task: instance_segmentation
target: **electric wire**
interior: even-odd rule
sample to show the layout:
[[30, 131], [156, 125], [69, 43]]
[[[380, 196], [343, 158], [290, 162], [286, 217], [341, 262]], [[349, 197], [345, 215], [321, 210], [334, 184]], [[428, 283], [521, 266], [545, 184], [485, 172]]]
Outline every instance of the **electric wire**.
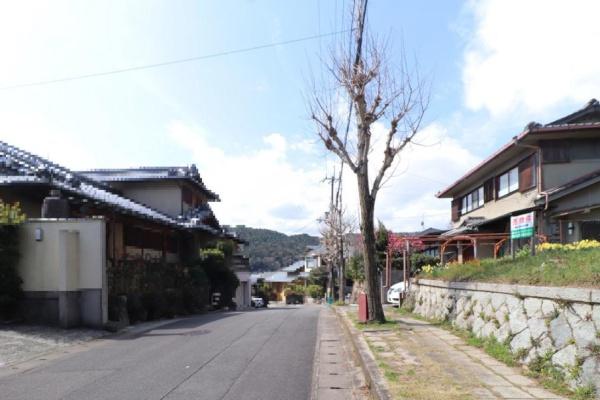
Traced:
[[5, 86], [0, 87], [0, 91], [10, 90], [36, 86], [42, 86], [72, 81], [137, 71], [157, 68], [167, 66], [192, 62], [231, 55], [250, 52], [278, 46], [293, 44], [351, 32], [348, 30], [342, 30], [293, 39], [248, 47], [224, 51], [203, 55], [148, 64], [141, 65], [105, 71], [78, 75], [53, 79], [30, 82]]

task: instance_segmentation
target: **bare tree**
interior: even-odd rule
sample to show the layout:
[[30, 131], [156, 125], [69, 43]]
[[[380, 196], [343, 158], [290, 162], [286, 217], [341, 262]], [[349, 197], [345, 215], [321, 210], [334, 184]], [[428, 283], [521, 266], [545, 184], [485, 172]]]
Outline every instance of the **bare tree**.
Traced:
[[[348, 100], [350, 106], [345, 118], [337, 113], [334, 100], [322, 91], [316, 91], [310, 105], [311, 117], [316, 123], [319, 135], [328, 150], [336, 154], [355, 175], [357, 180], [360, 209], [361, 231], [364, 249], [365, 286], [368, 298], [369, 320], [385, 322], [381, 299], [375, 255], [375, 239], [374, 212], [377, 195], [389, 176], [390, 169], [399, 153], [413, 140], [418, 131], [428, 104], [428, 93], [416, 70], [410, 71], [403, 53], [398, 68], [393, 71], [388, 65], [385, 47], [369, 36], [365, 28], [367, 0], [358, 0], [356, 7], [352, 46], [332, 52], [331, 62], [326, 66], [336, 87]], [[369, 157], [377, 139], [383, 139], [383, 159], [372, 182], [369, 178]], [[387, 127], [381, 138], [373, 138], [375, 122]], [[351, 117], [354, 116], [355, 137], [348, 137]]]
[[344, 296], [344, 287], [345, 279], [344, 272], [345, 256], [348, 252], [349, 245], [344, 238], [353, 231], [355, 225], [351, 219], [347, 217], [345, 212], [337, 202], [330, 204], [330, 209], [321, 220], [322, 225], [320, 230], [322, 243], [325, 249], [324, 258], [328, 266], [329, 277], [330, 275], [328, 286], [333, 296], [333, 270], [337, 268], [337, 274], [339, 282], [339, 288], [338, 299], [343, 302]]

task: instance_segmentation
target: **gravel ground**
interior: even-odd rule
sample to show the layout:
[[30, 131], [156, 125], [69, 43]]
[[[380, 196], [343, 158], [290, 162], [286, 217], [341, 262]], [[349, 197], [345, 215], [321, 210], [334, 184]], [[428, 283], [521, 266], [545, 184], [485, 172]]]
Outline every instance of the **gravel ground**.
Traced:
[[66, 330], [58, 328], [52, 327], [29, 325], [8, 325], [6, 326], [0, 326], [0, 368], [36, 357], [49, 352], [85, 342], [107, 335], [106, 331], [86, 329], [72, 329]]

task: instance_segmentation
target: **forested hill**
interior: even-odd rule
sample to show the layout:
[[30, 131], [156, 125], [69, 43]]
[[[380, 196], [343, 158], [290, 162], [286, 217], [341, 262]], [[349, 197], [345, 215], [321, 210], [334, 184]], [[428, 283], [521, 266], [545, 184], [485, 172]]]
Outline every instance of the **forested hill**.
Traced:
[[246, 248], [245, 252], [250, 258], [250, 267], [253, 272], [275, 270], [289, 265], [303, 256], [306, 251], [307, 246], [319, 244], [319, 238], [305, 234], [292, 235], [288, 235], [272, 230], [248, 227], [239, 225], [234, 227], [229, 227], [229, 229], [235, 232], [241, 238], [245, 239], [250, 243]]

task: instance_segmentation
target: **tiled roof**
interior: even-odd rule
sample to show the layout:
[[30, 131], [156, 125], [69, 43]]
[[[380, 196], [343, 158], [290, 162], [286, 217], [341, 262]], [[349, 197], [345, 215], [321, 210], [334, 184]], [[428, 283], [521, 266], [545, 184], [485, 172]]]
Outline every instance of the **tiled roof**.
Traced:
[[596, 112], [600, 111], [600, 103], [594, 98], [590, 99], [584, 107], [566, 116], [560, 118], [552, 122], [547, 125], [568, 125], [574, 122], [584, 116]]
[[131, 214], [175, 227], [191, 229], [201, 229], [218, 235], [221, 232], [193, 219], [176, 220], [154, 209], [125, 197], [111, 192], [107, 186], [102, 183], [70, 170], [43, 158], [0, 141], [0, 171], [11, 171], [4, 173], [0, 172], [0, 184], [30, 183], [47, 184], [67, 192], [107, 205], [127, 214]]
[[520, 141], [530, 134], [541, 134], [556, 131], [586, 129], [595, 129], [600, 128], [600, 122], [593, 121], [577, 122], [592, 115], [597, 119], [600, 112], [600, 103], [595, 99], [591, 99], [583, 108], [573, 113], [545, 125], [533, 122], [528, 124], [523, 132], [518, 135], [513, 137], [511, 141], [503, 146], [466, 173], [453, 183], [436, 194], [436, 197], [446, 197], [454, 188], [468, 179], [484, 166], [504, 153], [516, 147]]
[[126, 182], [156, 180], [186, 180], [195, 185], [212, 200], [219, 201], [219, 196], [207, 188], [201, 178], [196, 166], [193, 164], [189, 166], [161, 167], [147, 167], [114, 169], [96, 169], [85, 171], [79, 171], [79, 173], [89, 178], [102, 182], [110, 183], [111, 182]]
[[305, 264], [305, 261], [303, 260], [299, 260], [290, 265], [281, 269], [281, 271], [292, 272], [294, 272], [298, 270], [299, 269], [304, 268]]

